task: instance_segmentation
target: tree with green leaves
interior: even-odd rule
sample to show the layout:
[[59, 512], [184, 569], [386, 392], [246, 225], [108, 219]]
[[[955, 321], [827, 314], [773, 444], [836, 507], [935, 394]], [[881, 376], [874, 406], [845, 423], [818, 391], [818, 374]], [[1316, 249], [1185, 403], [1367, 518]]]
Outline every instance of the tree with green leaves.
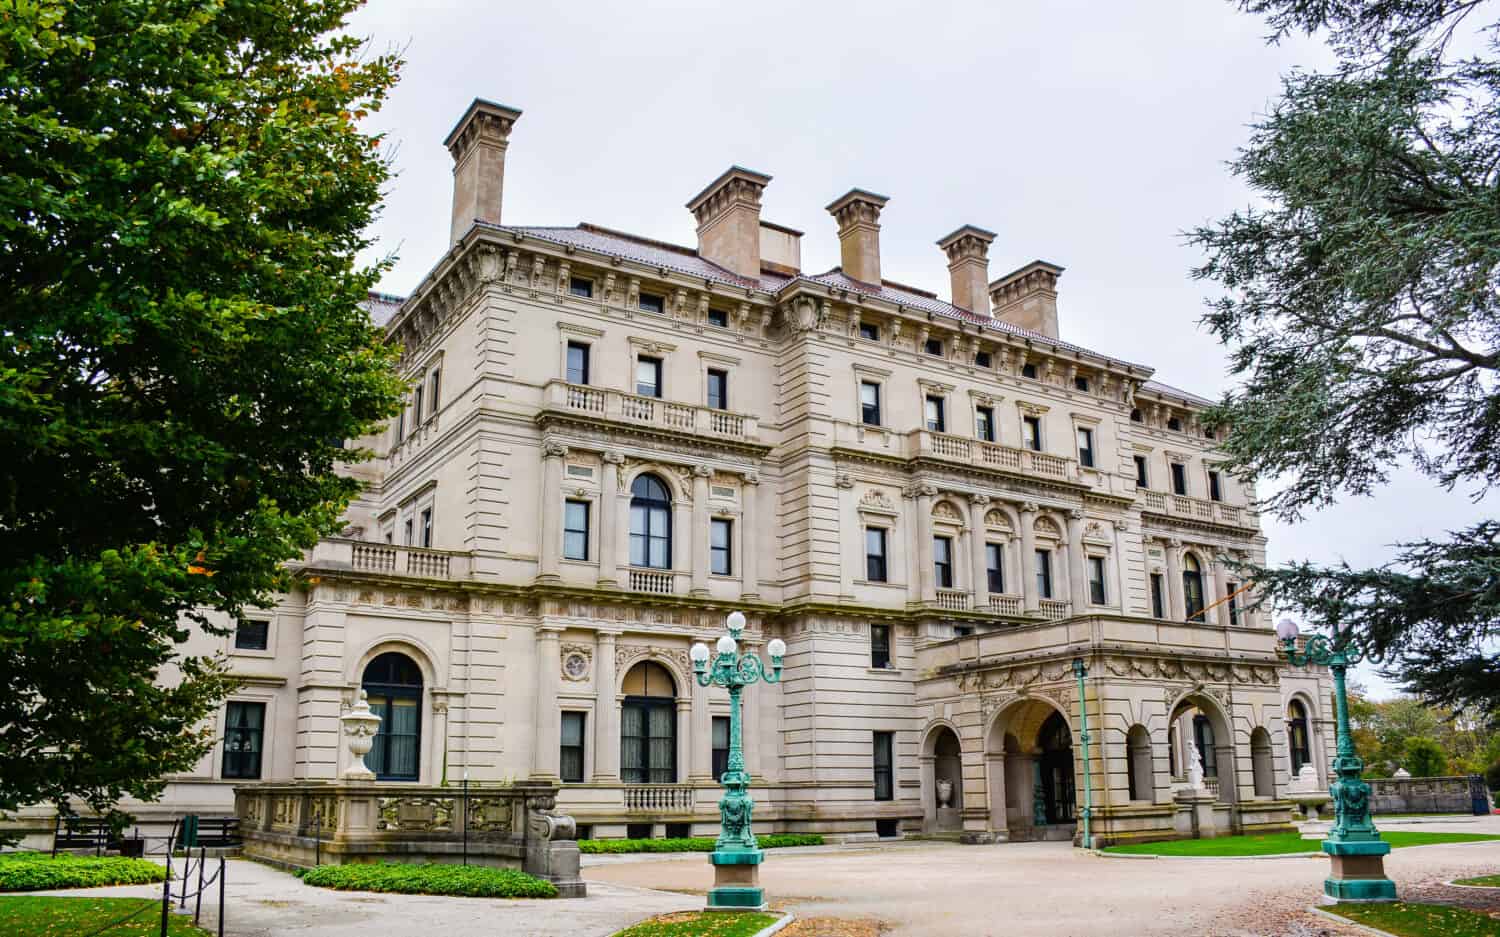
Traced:
[[1441, 747], [1432, 739], [1419, 736], [1407, 737], [1404, 743], [1402, 765], [1412, 777], [1434, 777], [1444, 774], [1447, 769], [1447, 759]]
[[340, 448], [393, 413], [401, 389], [390, 352], [360, 306], [381, 270], [357, 261], [390, 171], [378, 137], [358, 129], [363, 115], [380, 105], [398, 75], [395, 55], [370, 55], [343, 31], [356, 0], [30, 0], [0, 7], [0, 280], [6, 286], [0, 324], [0, 644], [0, 814], [37, 802], [81, 802], [105, 812], [123, 795], [159, 795], [164, 774], [190, 769], [213, 743], [206, 718], [231, 687], [221, 660], [185, 656], [180, 646], [193, 630], [236, 619], [289, 585], [284, 565], [335, 529], [357, 485], [336, 467], [363, 454]]
[[[1483, 497], [1500, 482], [1500, 292], [1500, 38], [1491, 4], [1456, 0], [1241, 0], [1242, 9], [1268, 17], [1273, 41], [1297, 32], [1325, 34], [1339, 60], [1331, 73], [1294, 72], [1231, 166], [1259, 197], [1255, 205], [1192, 232], [1208, 258], [1195, 274], [1223, 285], [1204, 322], [1231, 351], [1231, 371], [1238, 381], [1209, 418], [1232, 429], [1223, 447], [1233, 471], [1245, 478], [1277, 482], [1264, 507], [1290, 522], [1346, 496], [1375, 495], [1395, 467], [1409, 462], [1438, 485]], [[1370, 569], [1306, 562], [1252, 571], [1264, 603], [1299, 612], [1316, 624], [1347, 626], [1385, 672], [1431, 701], [1493, 713], [1500, 704], [1500, 521], [1482, 517], [1447, 536], [1398, 544], [1386, 565]]]

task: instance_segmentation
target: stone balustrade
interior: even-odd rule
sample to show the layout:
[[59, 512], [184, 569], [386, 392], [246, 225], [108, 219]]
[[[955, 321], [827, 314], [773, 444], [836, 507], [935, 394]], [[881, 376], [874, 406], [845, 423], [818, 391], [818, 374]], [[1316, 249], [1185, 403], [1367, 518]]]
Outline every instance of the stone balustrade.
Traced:
[[1013, 616], [1020, 616], [1024, 614], [1024, 601], [1022, 596], [1016, 595], [1009, 595], [989, 594], [988, 599], [988, 608], [992, 613]]
[[572, 384], [562, 381], [551, 381], [545, 386], [543, 405], [546, 409], [593, 415], [602, 419], [643, 425], [687, 434], [753, 442], [759, 441], [757, 416], [632, 394], [609, 388]]
[[692, 813], [695, 808], [695, 798], [694, 789], [690, 785], [670, 784], [644, 784], [642, 785], [626, 785], [623, 790], [625, 811], [632, 813], [669, 814], [676, 813]]
[[1258, 528], [1258, 516], [1246, 508], [1219, 502], [1146, 489], [1137, 489], [1137, 495], [1141, 500], [1144, 510], [1173, 517], [1203, 521], [1247, 528]]
[[462, 580], [470, 578], [472, 565], [469, 553], [334, 538], [319, 541], [307, 558], [310, 564], [366, 572], [431, 579]]
[[671, 571], [640, 568], [630, 568], [629, 573], [629, 591], [659, 594], [672, 594], [676, 592], [675, 583], [675, 574]]
[[947, 610], [958, 611], [968, 610], [970, 597], [968, 592], [954, 589], [938, 589], [936, 593], [937, 607]]
[[1039, 603], [1039, 610], [1042, 617], [1048, 620], [1060, 620], [1066, 618], [1070, 613], [1070, 604], [1067, 600], [1041, 599]]
[[908, 457], [934, 457], [942, 460], [1043, 476], [1051, 478], [1076, 480], [1078, 476], [1074, 461], [1061, 456], [948, 434], [919, 429], [908, 434]]

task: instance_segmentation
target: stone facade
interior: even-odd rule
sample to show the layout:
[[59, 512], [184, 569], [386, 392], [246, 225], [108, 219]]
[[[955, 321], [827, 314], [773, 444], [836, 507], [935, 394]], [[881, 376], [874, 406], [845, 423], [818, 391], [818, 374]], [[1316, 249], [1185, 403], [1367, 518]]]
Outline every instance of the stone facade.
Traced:
[[[831, 203], [846, 269], [800, 272], [800, 233], [759, 218], [768, 175], [733, 167], [689, 202], [700, 224], [696, 250], [593, 227], [516, 227], [500, 221], [505, 151], [521, 112], [476, 100], [447, 141], [456, 163], [452, 246], [408, 298], [373, 302], [412, 382], [408, 410], [380, 436], [357, 441], [378, 457], [350, 469], [368, 484], [343, 537], [322, 543], [297, 569], [297, 588], [268, 613], [265, 650], [198, 636], [195, 651], [224, 651], [246, 681], [234, 701], [265, 704], [258, 773], [265, 782], [335, 779], [346, 767], [338, 722], [382, 653], [404, 654], [419, 670], [413, 785], [565, 779], [557, 805], [594, 836], [716, 830], [715, 720], [727, 716], [727, 695], [693, 682], [687, 649], [719, 636], [727, 612], [744, 611], [752, 650], [779, 636], [789, 645], [783, 682], [746, 691], [745, 731], [758, 828], [856, 837], [923, 832], [984, 840], [1070, 835], [1088, 783], [1099, 841], [1190, 835], [1177, 797], [1187, 736], [1210, 749], [1209, 815], [1220, 830], [1266, 828], [1287, 822], [1287, 706], [1296, 697], [1309, 713], [1312, 760], [1323, 780], [1333, 741], [1324, 677], [1279, 663], [1268, 620], [1222, 600], [1236, 589], [1231, 562], [1265, 557], [1252, 492], [1215, 466], [1214, 441], [1199, 421], [1205, 400], [1150, 380], [1153, 371], [1058, 339], [1058, 266], [1037, 262], [989, 282], [989, 232], [967, 224], [943, 239], [957, 305], [879, 277], [879, 214], [887, 199], [857, 188]], [[192, 774], [173, 779], [165, 807], [226, 812], [236, 783], [219, 748]], [[1085, 773], [1073, 658], [1084, 659], [1091, 744]]]

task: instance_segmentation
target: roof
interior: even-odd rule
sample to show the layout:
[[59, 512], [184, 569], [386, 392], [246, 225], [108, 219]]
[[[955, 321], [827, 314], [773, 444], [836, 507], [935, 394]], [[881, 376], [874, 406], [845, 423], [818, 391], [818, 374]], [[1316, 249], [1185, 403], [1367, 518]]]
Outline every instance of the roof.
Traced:
[[1141, 391], [1162, 396], [1177, 397], [1187, 402], [1203, 406], [1215, 406], [1216, 402], [1175, 387], [1153, 380], [1146, 380], [1141, 387]]
[[509, 227], [484, 224], [483, 226], [520, 232], [524, 235], [555, 243], [619, 256], [629, 260], [731, 285], [775, 292], [788, 283], [789, 277], [763, 273], [757, 280], [743, 277], [699, 256], [694, 249], [639, 237], [590, 224], [581, 224], [574, 227]]
[[373, 323], [377, 326], [384, 326], [389, 322], [405, 301], [406, 297], [373, 291], [369, 291], [367, 300], [360, 304], [370, 316]]

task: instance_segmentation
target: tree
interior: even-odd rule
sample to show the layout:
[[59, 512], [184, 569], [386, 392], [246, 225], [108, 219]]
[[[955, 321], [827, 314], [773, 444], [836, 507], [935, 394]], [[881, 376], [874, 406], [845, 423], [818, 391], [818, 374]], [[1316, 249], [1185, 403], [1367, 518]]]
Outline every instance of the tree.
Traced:
[[283, 565], [333, 530], [356, 486], [336, 465], [364, 454], [339, 448], [393, 413], [400, 390], [391, 355], [360, 306], [381, 269], [356, 262], [389, 172], [377, 139], [357, 126], [393, 86], [399, 63], [393, 55], [369, 56], [342, 31], [355, 0], [33, 0], [0, 9], [0, 279], [7, 286], [0, 336], [0, 655], [0, 814], [34, 802], [79, 800], [104, 811], [126, 794], [149, 799], [161, 791], [163, 774], [191, 768], [212, 742], [205, 719], [231, 686], [221, 662], [180, 652], [191, 630], [234, 620], [289, 584]]
[[[1274, 41], [1294, 32], [1326, 33], [1340, 63], [1331, 74], [1296, 72], [1231, 166], [1258, 194], [1257, 204], [1191, 233], [1208, 257], [1194, 274], [1225, 287], [1203, 321], [1231, 351], [1231, 371], [1239, 382], [1209, 415], [1210, 424], [1232, 428], [1223, 446], [1232, 471], [1242, 477], [1285, 481], [1263, 506], [1290, 522], [1343, 496], [1375, 493], [1397, 463], [1409, 462], [1442, 487], [1460, 486], [1479, 500], [1500, 481], [1500, 295], [1496, 291], [1500, 238], [1500, 33], [1490, 28], [1477, 34], [1484, 54], [1463, 58], [1450, 54], [1453, 39], [1486, 4], [1452, 0], [1241, 0], [1241, 8], [1269, 17]], [[1318, 624], [1347, 626], [1386, 673], [1433, 702], [1494, 712], [1500, 704], [1500, 521], [1482, 519], [1445, 537], [1398, 544], [1388, 563], [1372, 570], [1298, 562], [1282, 568], [1250, 570], [1264, 604], [1297, 611]]]
[[1444, 774], [1447, 769], [1447, 760], [1440, 746], [1434, 740], [1416, 735], [1405, 739], [1402, 766], [1414, 777], [1432, 777]]

